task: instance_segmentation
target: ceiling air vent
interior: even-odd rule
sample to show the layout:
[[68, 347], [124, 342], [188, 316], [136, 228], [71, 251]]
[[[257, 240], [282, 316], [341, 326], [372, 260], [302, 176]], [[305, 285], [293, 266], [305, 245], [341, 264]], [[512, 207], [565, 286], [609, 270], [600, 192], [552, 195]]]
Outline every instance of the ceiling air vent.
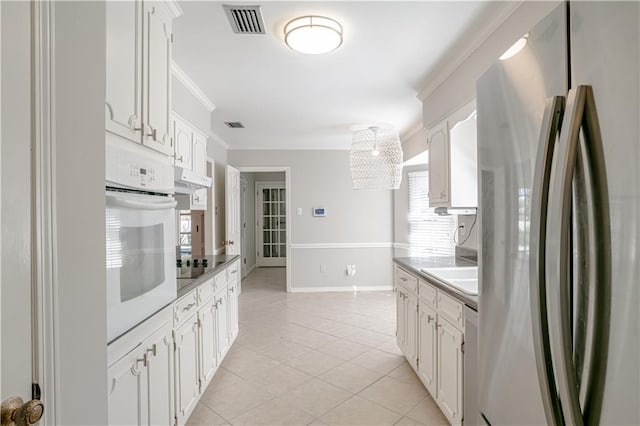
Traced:
[[244, 125], [240, 122], [225, 122], [226, 125], [230, 128], [244, 128]]
[[265, 29], [260, 6], [227, 5], [222, 5], [229, 20], [234, 33], [241, 34], [265, 34]]

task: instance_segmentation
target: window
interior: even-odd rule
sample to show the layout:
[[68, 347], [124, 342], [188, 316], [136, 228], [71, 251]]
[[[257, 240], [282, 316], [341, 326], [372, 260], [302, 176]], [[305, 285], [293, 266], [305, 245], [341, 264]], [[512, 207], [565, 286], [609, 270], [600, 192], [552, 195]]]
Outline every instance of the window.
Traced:
[[450, 256], [455, 255], [455, 244], [453, 240], [453, 235], [456, 226], [454, 216], [439, 216], [429, 207], [428, 192], [428, 172], [424, 171], [408, 172], [409, 206], [409, 256]]
[[180, 255], [183, 256], [190, 256], [192, 252], [191, 241], [192, 236], [191, 233], [191, 210], [179, 210], [179, 233]]

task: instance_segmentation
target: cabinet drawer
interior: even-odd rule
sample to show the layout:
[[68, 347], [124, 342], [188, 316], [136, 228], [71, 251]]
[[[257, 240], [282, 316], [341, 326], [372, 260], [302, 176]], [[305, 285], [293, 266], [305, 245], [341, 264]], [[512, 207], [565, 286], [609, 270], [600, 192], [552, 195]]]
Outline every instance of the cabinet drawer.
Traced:
[[437, 305], [437, 290], [430, 284], [423, 280], [419, 280], [419, 292], [420, 300], [431, 307], [436, 309]]
[[222, 289], [227, 286], [227, 272], [226, 270], [217, 274], [214, 278], [215, 285], [214, 292], [215, 293], [219, 292]]
[[418, 279], [414, 276], [400, 268], [396, 266], [396, 285], [401, 285], [413, 292], [416, 293], [418, 292]]
[[177, 327], [197, 311], [197, 291], [192, 291], [178, 301], [176, 303], [174, 307], [174, 327]]
[[209, 299], [214, 296], [215, 290], [214, 280], [212, 279], [204, 283], [199, 287], [197, 289], [198, 300], [198, 304], [201, 305]]
[[445, 318], [460, 330], [464, 330], [464, 307], [462, 303], [449, 296], [441, 291], [437, 290], [437, 308], [438, 314]]
[[227, 281], [231, 281], [237, 278], [240, 270], [240, 263], [237, 261], [227, 268]]

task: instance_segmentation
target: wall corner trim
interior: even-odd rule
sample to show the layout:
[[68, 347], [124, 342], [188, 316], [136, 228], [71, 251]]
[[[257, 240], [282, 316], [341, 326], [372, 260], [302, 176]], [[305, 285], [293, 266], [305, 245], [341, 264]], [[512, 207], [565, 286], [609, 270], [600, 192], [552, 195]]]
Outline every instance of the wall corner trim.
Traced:
[[171, 66], [171, 71], [173, 76], [191, 92], [193, 96], [205, 106], [210, 113], [217, 107], [215, 105], [197, 85], [184, 71], [175, 61], [172, 61]]

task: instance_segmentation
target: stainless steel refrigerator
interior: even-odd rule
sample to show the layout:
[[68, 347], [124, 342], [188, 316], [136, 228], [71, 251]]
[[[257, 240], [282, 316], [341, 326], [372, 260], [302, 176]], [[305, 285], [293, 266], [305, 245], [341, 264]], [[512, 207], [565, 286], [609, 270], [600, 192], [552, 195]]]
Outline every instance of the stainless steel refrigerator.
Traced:
[[640, 81], [640, 11], [639, 2], [568, 2], [561, 5], [526, 34], [526, 45], [512, 57], [497, 61], [477, 82], [480, 246], [479, 405], [483, 422], [495, 425], [581, 424], [640, 425]]

